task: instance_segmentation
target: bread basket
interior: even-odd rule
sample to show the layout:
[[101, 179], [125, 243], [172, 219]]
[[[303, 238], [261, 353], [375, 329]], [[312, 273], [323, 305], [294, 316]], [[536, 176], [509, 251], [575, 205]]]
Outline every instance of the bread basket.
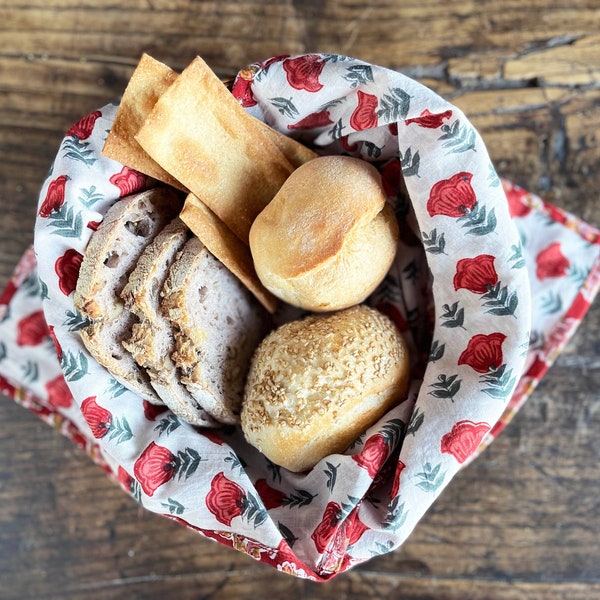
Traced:
[[[598, 289], [599, 232], [498, 177], [479, 134], [461, 111], [425, 87], [398, 72], [340, 55], [311, 54], [269, 59], [241, 70], [230, 89], [247, 111], [274, 128], [313, 147], [320, 154], [348, 154], [372, 162], [379, 168], [400, 224], [401, 239], [395, 264], [368, 303], [389, 315], [404, 333], [411, 349], [413, 375], [408, 397], [356, 440], [345, 453], [328, 457], [307, 473], [293, 474], [276, 466], [245, 443], [237, 427], [208, 431], [194, 428], [122, 387], [86, 353], [76, 331], [83, 324], [71, 301], [79, 265], [87, 241], [108, 207], [124, 196], [156, 183], [100, 154], [117, 107], [109, 104], [84, 117], [67, 132], [41, 193], [35, 232], [35, 260], [28, 254], [2, 300], [13, 312], [1, 326], [17, 361], [38, 360], [41, 375], [35, 385], [23, 386], [4, 371], [4, 389], [82, 445], [144, 508], [176, 520], [206, 536], [298, 577], [324, 581], [368, 559], [398, 548], [446, 486], [506, 425], [574, 331]], [[54, 342], [22, 345], [24, 326], [33, 313]], [[27, 290], [21, 285], [36, 267], [41, 283], [34, 300], [22, 302]], [[560, 294], [561, 307], [552, 313], [538, 308], [551, 294]], [[578, 267], [579, 280], [565, 277], [569, 266]]]

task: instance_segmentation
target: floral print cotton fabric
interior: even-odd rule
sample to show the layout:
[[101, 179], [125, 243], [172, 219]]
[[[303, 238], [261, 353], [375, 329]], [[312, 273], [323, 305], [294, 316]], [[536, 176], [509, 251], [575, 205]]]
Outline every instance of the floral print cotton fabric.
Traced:
[[86, 323], [73, 307], [73, 292], [85, 247], [108, 207], [123, 197], [157, 183], [100, 155], [117, 107], [108, 105], [83, 118], [67, 132], [41, 191], [35, 235], [35, 254], [27, 251], [0, 300], [0, 369], [2, 389], [79, 444], [145, 508], [176, 520], [206, 536], [299, 577], [324, 581], [356, 564], [399, 547], [457, 471], [470, 462], [510, 420], [573, 333], [598, 291], [600, 244], [597, 230], [497, 176], [479, 134], [456, 107], [399, 73], [339, 55], [311, 54], [292, 57], [276, 57], [240, 71], [232, 91], [247, 111], [282, 132], [311, 144], [320, 154], [351, 154], [373, 162], [379, 169], [400, 224], [401, 240], [397, 258], [387, 278], [368, 301], [393, 319], [406, 336], [411, 349], [413, 379], [408, 397], [364, 434], [343, 454], [327, 457], [308, 473], [292, 474], [276, 466], [246, 444], [235, 426], [216, 431], [198, 430], [122, 387], [87, 354], [76, 331]]

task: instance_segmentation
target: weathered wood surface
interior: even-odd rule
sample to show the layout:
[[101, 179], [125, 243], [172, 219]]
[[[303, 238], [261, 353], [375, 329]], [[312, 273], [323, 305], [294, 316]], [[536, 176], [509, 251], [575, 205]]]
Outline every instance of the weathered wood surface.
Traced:
[[[316, 51], [341, 52], [405, 72], [429, 85], [463, 109], [482, 133], [500, 174], [600, 226], [600, 141], [600, 5], [597, 0], [531, 0], [383, 2], [228, 0], [218, 2], [65, 0], [6, 0], [0, 7], [0, 283], [4, 285], [23, 250], [31, 243], [37, 192], [64, 131], [82, 115], [118, 97], [143, 50], [179, 69], [199, 53], [224, 76], [253, 60], [277, 54]], [[572, 342], [511, 425], [477, 461], [457, 477], [399, 551], [373, 560], [323, 586], [307, 583], [276, 572], [240, 554], [207, 541], [165, 519], [144, 512], [72, 444], [11, 401], [0, 399], [0, 598], [299, 598], [586, 599], [600, 597], [600, 308], [594, 306]]]

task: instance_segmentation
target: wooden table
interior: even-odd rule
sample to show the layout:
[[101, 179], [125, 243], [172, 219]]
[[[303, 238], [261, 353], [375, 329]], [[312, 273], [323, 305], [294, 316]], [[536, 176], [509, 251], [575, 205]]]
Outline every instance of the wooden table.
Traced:
[[[231, 74], [249, 62], [278, 54], [317, 51], [344, 53], [402, 71], [427, 84], [462, 108], [482, 133], [500, 174], [600, 226], [600, 34], [599, 0], [532, 0], [381, 2], [233, 0], [214, 2], [171, 1], [7, 0], [0, 8], [0, 284], [4, 285], [21, 253], [30, 244], [38, 190], [65, 130], [82, 115], [119, 97], [142, 51], [180, 69], [199, 53], [218, 73]], [[373, 560], [323, 586], [285, 576], [140, 508], [69, 442], [19, 406], [4, 398], [0, 403], [0, 598], [426, 598], [587, 599], [600, 596], [600, 305], [594, 305], [574, 339], [508, 429], [472, 466], [460, 473], [400, 550]]]

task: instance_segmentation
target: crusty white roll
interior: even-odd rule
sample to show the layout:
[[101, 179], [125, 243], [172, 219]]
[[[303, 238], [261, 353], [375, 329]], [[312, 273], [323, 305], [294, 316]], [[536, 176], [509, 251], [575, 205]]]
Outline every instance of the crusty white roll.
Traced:
[[270, 333], [258, 347], [253, 357], [246, 385], [240, 423], [247, 441], [274, 463], [295, 472], [300, 472], [311, 468], [321, 459], [331, 454], [343, 452], [359, 435], [406, 396], [410, 371], [408, 351], [403, 337], [391, 320], [365, 304], [328, 314], [314, 314], [305, 318], [287, 323]]
[[398, 238], [398, 225], [392, 209], [387, 202], [380, 175], [374, 166], [365, 161], [345, 156], [325, 156], [316, 158], [302, 165], [292, 173], [271, 201], [255, 219], [250, 231], [250, 247], [257, 274], [264, 286], [276, 296], [292, 305], [313, 311], [333, 311], [360, 303], [370, 294], [386, 275], [395, 256]]

